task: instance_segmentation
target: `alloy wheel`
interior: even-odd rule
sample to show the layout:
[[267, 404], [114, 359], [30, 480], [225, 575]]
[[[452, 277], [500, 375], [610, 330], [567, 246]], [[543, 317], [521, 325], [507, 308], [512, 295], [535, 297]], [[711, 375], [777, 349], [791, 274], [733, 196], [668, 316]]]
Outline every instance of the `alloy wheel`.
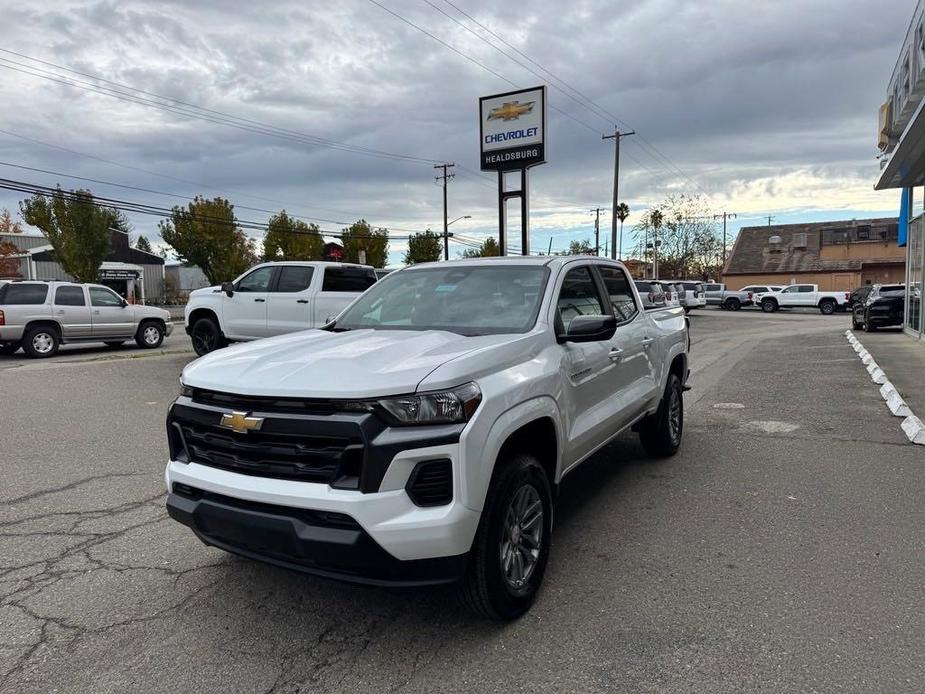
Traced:
[[152, 326], [147, 326], [143, 332], [143, 340], [149, 345], [156, 345], [160, 338], [160, 331], [156, 327]]
[[543, 538], [543, 506], [539, 491], [531, 484], [524, 484], [515, 493], [507, 509], [500, 545], [501, 568], [508, 587], [516, 591], [522, 590], [527, 584], [535, 569], [540, 557]]
[[39, 332], [34, 335], [32, 341], [32, 346], [35, 351], [40, 354], [47, 354], [52, 351], [54, 344], [54, 339], [52, 335], [46, 332]]

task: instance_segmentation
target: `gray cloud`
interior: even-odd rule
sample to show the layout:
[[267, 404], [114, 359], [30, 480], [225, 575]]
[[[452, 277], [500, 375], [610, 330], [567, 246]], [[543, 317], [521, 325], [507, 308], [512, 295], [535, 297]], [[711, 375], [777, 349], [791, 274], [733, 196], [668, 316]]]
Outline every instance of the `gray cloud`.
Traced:
[[[735, 203], [756, 211], [846, 206], [846, 189], [857, 190], [858, 209], [892, 209], [894, 196], [873, 196], [876, 114], [913, 8], [903, 2], [784, 0], [775, 3], [634, 1], [630, 2], [539, 2], [515, 5], [454, 0], [460, 7], [643, 134], [625, 141], [622, 189], [635, 210], [657, 200], [670, 190], [706, 190], [718, 206]], [[22, 0], [4, 9], [0, 46], [208, 108], [352, 144], [477, 166], [477, 97], [511, 87], [365, 0], [340, 2], [71, 2], [48, 10], [47, 3]], [[246, 192], [228, 196], [241, 205], [275, 207], [257, 198], [285, 201], [290, 210], [336, 209], [343, 215], [315, 210], [316, 216], [349, 219], [362, 215], [379, 223], [418, 228], [441, 224], [440, 196], [430, 166], [372, 158], [287, 142], [154, 110], [2, 69], [0, 95], [5, 105], [2, 128], [76, 150], [202, 184], [198, 187], [122, 169], [0, 135], [0, 160], [190, 195], [222, 189]], [[548, 165], [533, 170], [534, 208], [538, 216], [555, 218], [561, 232], [587, 233], [587, 208], [610, 200], [612, 149], [599, 135], [613, 125], [551, 89], [550, 104], [590, 125], [589, 129], [552, 110]], [[543, 82], [421, 1], [383, 0], [384, 4], [523, 87]], [[462, 172], [451, 184], [451, 215], [473, 214], [468, 230], [488, 233], [497, 222], [492, 177]], [[165, 199], [99, 186], [97, 193], [163, 204]], [[58, 179], [1, 168], [3, 176], [49, 184]], [[0, 191], [0, 205], [15, 207], [18, 197]], [[152, 232], [156, 220], [136, 219], [139, 231]], [[458, 16], [443, 0], [432, 0], [450, 14]], [[826, 195], [827, 186], [839, 186], [838, 195]], [[668, 165], [650, 144], [672, 160]]]

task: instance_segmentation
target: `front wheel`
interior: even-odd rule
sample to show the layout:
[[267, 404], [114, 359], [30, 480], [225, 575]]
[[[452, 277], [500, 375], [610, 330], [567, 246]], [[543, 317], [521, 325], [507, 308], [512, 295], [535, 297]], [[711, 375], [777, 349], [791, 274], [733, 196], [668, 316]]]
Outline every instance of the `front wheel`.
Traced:
[[864, 332], [870, 333], [876, 330], [875, 326], [872, 325], [870, 320], [868, 316], [865, 316], [863, 327]]
[[212, 318], [201, 318], [193, 324], [191, 332], [191, 337], [195, 353], [199, 356], [203, 356], [217, 349], [224, 347], [225, 343], [218, 324]]
[[135, 338], [136, 343], [140, 348], [147, 349], [154, 349], [160, 347], [163, 341], [165, 334], [164, 328], [158, 323], [154, 321], [147, 321], [140, 325]]
[[683, 390], [681, 382], [677, 375], [671, 373], [657, 412], [643, 420], [639, 429], [640, 441], [647, 454], [653, 457], [663, 458], [673, 456], [680, 447], [683, 431]]
[[543, 468], [534, 456], [519, 454], [501, 463], [491, 482], [461, 592], [463, 600], [470, 609], [492, 620], [510, 620], [519, 617], [531, 607], [542, 583], [549, 554], [553, 512], [551, 486]]
[[761, 304], [762, 311], [766, 313], [770, 313], [775, 311], [777, 307], [775, 302], [769, 299], [767, 300], [763, 300]]
[[827, 300], [820, 303], [819, 308], [823, 315], [830, 315], [834, 314], [836, 306], [834, 302], [829, 300]]
[[852, 328], [853, 330], [857, 330], [861, 328], [863, 325], [859, 322], [854, 314], [852, 314]]

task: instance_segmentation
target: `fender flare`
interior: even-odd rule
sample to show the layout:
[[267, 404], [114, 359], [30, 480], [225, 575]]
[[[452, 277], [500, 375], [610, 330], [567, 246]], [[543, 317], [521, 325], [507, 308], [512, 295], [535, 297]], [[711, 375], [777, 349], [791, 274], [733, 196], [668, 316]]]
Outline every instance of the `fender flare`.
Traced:
[[[470, 460], [466, 466], [464, 480], [466, 505], [472, 510], [481, 512], [493, 472], [498, 462], [499, 455], [504, 444], [514, 432], [536, 420], [547, 418], [552, 421], [556, 436], [556, 472], [554, 480], [550, 480], [550, 484], [557, 484], [562, 472], [563, 429], [560, 410], [554, 398], [548, 395], [540, 395], [517, 404], [497, 416], [485, 438], [481, 451], [481, 461]], [[479, 444], [466, 441], [467, 449], [471, 450]]]

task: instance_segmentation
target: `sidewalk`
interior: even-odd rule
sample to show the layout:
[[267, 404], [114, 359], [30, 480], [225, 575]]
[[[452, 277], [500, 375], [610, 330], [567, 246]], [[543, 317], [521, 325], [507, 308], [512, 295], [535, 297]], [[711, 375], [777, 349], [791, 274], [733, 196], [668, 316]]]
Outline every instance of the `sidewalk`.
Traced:
[[921, 418], [925, 418], [925, 343], [913, 339], [899, 331], [880, 331], [872, 333], [854, 333], [874, 358], [914, 414]]

